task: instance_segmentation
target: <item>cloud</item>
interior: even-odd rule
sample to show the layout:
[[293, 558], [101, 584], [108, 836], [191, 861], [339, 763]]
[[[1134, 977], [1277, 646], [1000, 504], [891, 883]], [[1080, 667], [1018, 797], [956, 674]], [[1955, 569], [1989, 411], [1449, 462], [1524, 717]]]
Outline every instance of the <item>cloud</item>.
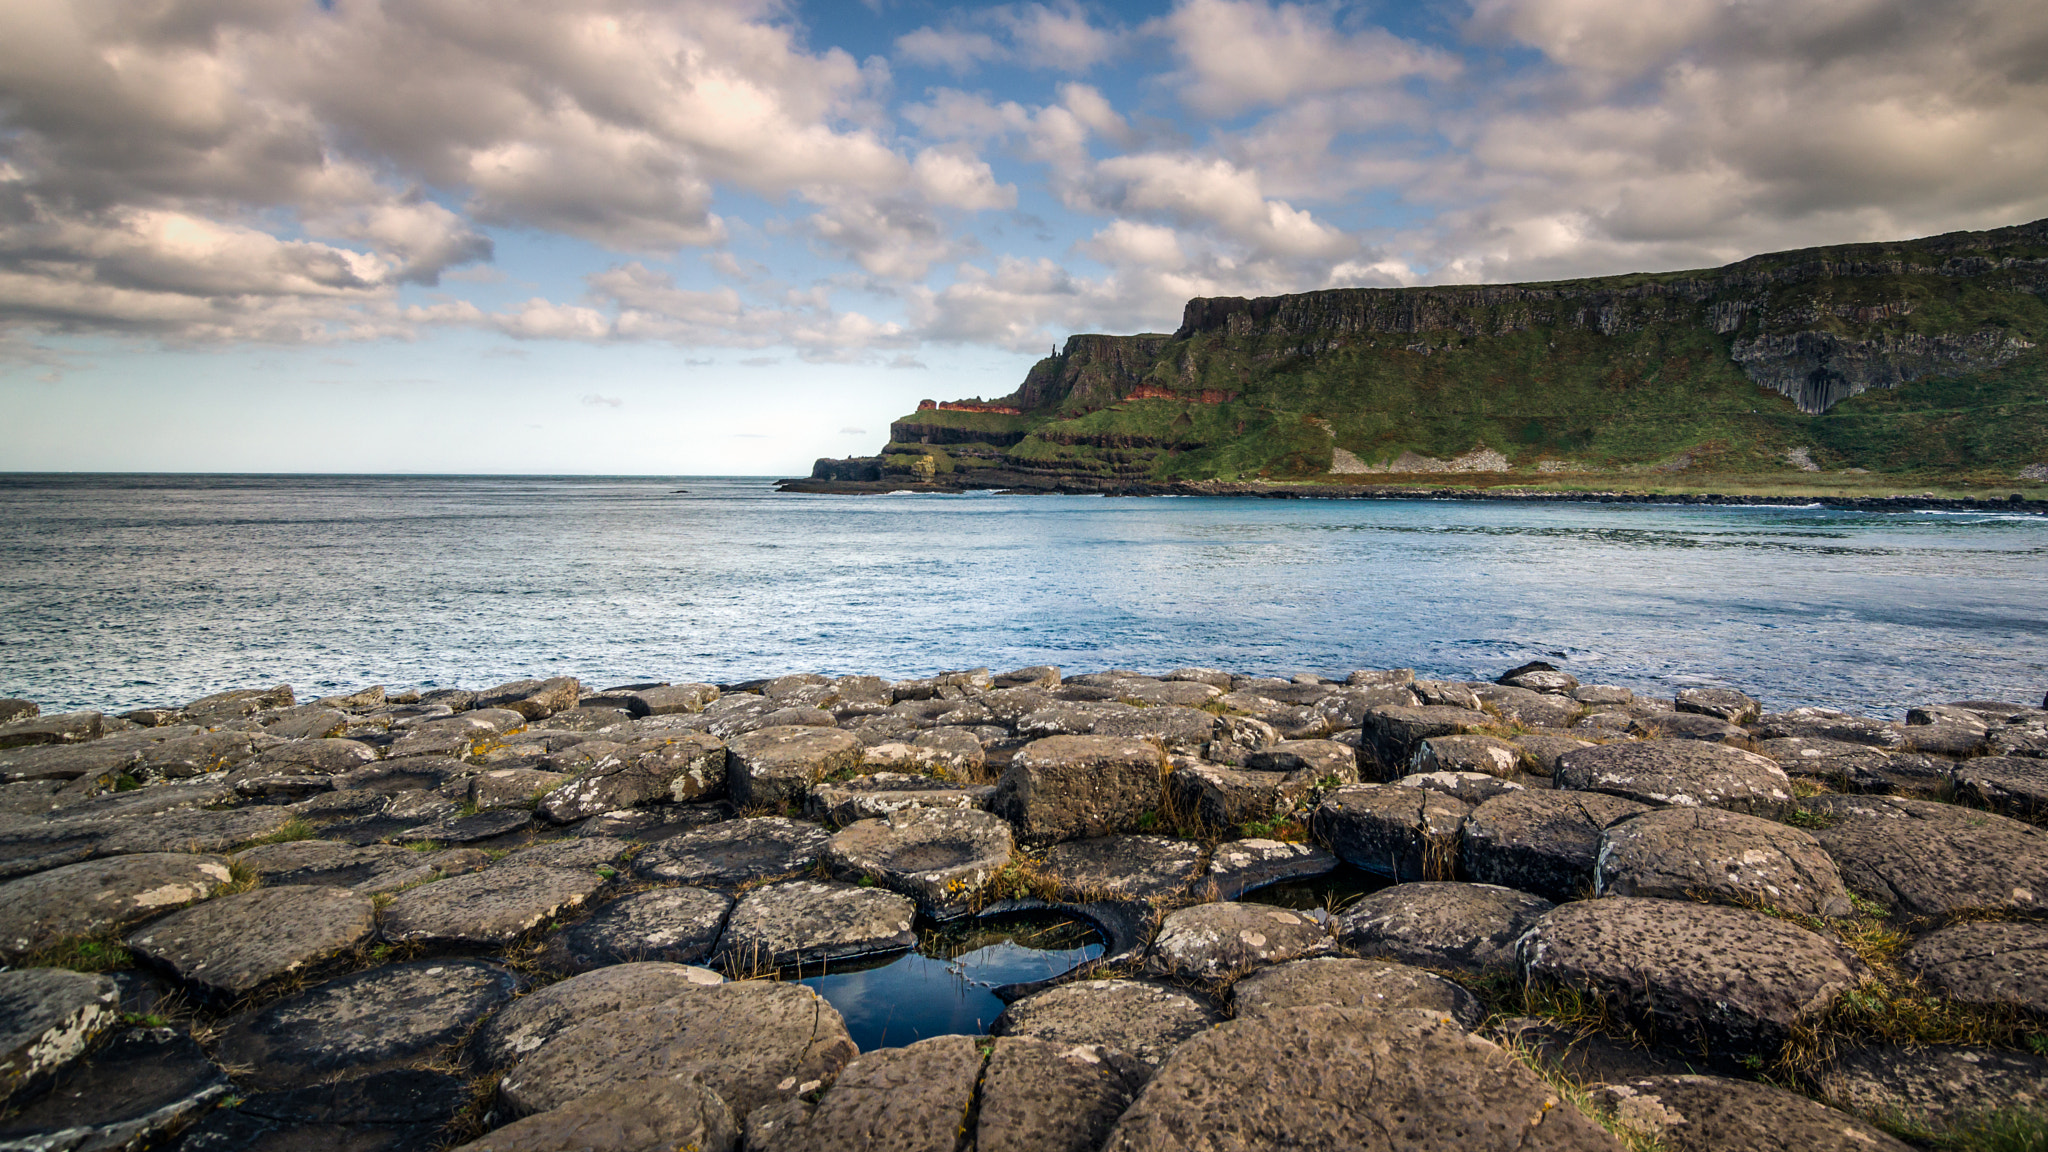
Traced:
[[1385, 86], [1413, 77], [1444, 79], [1458, 75], [1461, 63], [1451, 54], [1406, 40], [1377, 27], [1347, 33], [1334, 26], [1330, 8], [1253, 0], [1183, 0], [1153, 28], [1167, 37], [1183, 68], [1176, 78], [1182, 99], [1205, 115], [1228, 115], [1252, 107], [1280, 105], [1302, 95]]
[[839, 428], [839, 434], [845, 435], [864, 436], [868, 434], [866, 429], [853, 427], [852, 426]]
[[595, 393], [590, 393], [580, 397], [580, 403], [586, 406], [597, 407], [601, 406], [616, 409], [622, 408], [624, 402], [622, 398], [610, 397]]
[[1115, 57], [1128, 35], [1122, 28], [1095, 24], [1083, 7], [1071, 0], [1059, 0], [1053, 4], [1031, 3], [994, 6], [956, 15], [945, 27], [922, 27], [899, 37], [894, 44], [898, 60], [964, 74], [989, 62], [1016, 63], [1033, 68], [1083, 73]]

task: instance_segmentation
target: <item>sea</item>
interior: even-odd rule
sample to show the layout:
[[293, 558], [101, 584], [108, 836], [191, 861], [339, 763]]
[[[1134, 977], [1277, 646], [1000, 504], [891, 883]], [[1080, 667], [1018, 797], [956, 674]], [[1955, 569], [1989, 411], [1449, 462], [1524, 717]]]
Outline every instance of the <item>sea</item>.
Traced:
[[48, 711], [172, 706], [222, 689], [290, 683], [302, 698], [366, 687], [481, 687], [517, 678], [575, 675], [591, 688], [656, 680], [728, 683], [798, 671], [905, 678], [970, 667], [1163, 672], [1189, 665], [1279, 676], [1407, 666], [1424, 678], [1490, 678], [1527, 660], [1547, 660], [1581, 679], [1662, 695], [1695, 685], [1737, 686], [1774, 709], [1814, 704], [1891, 717], [1912, 705], [1973, 698], [2039, 703], [2048, 687], [2048, 518], [2015, 513], [1861, 512], [1819, 507], [901, 494], [869, 496], [783, 495], [764, 477], [91, 475], [0, 474], [0, 695], [33, 699]]

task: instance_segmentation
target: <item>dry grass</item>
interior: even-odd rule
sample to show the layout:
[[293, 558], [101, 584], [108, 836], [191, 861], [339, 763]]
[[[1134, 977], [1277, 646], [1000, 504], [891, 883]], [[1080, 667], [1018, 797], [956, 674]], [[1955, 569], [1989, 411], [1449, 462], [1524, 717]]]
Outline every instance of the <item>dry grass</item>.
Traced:
[[1667, 1146], [1659, 1136], [1624, 1123], [1619, 1117], [1598, 1107], [1588, 1086], [1582, 1081], [1559, 1068], [1545, 1063], [1534, 1050], [1517, 1040], [1510, 1039], [1501, 1043], [1502, 1048], [1538, 1076], [1566, 1104], [1592, 1120], [1610, 1133], [1630, 1152], [1666, 1152]]
[[318, 830], [310, 823], [299, 817], [293, 816], [276, 830], [266, 835], [249, 840], [230, 850], [231, 854], [266, 845], [306, 840], [317, 838]]

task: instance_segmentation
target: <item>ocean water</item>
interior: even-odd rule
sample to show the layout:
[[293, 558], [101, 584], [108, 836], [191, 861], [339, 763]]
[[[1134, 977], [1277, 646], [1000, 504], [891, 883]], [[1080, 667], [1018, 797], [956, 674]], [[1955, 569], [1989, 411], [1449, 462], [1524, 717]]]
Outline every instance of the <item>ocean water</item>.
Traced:
[[518, 677], [574, 674], [593, 687], [648, 679], [730, 681], [794, 671], [910, 676], [980, 665], [1164, 671], [1191, 663], [1262, 674], [1409, 666], [1426, 677], [1490, 677], [1527, 659], [1548, 658], [1581, 678], [1664, 694], [1687, 685], [1732, 684], [1776, 707], [1817, 704], [1890, 715], [1911, 704], [1975, 697], [2038, 702], [2048, 687], [2048, 519], [2007, 514], [1851, 513], [1815, 508], [916, 495], [853, 497], [781, 495], [762, 478], [37, 476], [0, 475], [0, 695], [30, 697], [49, 710], [173, 705], [222, 688], [289, 682], [305, 697], [369, 684], [479, 687]]

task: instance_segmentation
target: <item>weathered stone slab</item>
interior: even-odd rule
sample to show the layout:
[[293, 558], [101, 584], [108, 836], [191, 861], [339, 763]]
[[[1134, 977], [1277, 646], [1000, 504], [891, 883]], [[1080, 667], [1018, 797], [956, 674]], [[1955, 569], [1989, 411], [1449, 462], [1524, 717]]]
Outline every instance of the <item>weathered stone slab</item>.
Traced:
[[1659, 806], [1715, 807], [1765, 817], [1780, 817], [1795, 805], [1789, 779], [1782, 769], [1766, 757], [1722, 745], [1686, 740], [1654, 740], [1589, 747], [1563, 755], [1552, 777], [1559, 789], [1600, 792]]
[[809, 788], [825, 776], [858, 768], [862, 758], [862, 743], [852, 734], [829, 727], [765, 727], [733, 738], [728, 746], [727, 787], [734, 803], [742, 808], [775, 807], [802, 803]]
[[1712, 808], [1659, 809], [1620, 820], [1603, 831], [1594, 881], [1597, 894], [1702, 900], [1745, 907], [1761, 903], [1779, 910], [1821, 917], [1846, 917], [1854, 910], [1837, 866], [1816, 840], [1804, 831], [1760, 818]]
[[906, 949], [914, 945], [915, 902], [896, 893], [835, 882], [789, 881], [755, 888], [741, 896], [728, 917], [715, 959], [717, 966], [730, 975], [746, 975], [771, 969], [821, 965], [833, 961]]
[[565, 868], [596, 869], [614, 865], [632, 846], [627, 840], [598, 836], [540, 842], [514, 851], [501, 862], [502, 866], [511, 867], [543, 866]]
[[1145, 813], [1156, 811], [1161, 801], [1165, 756], [1158, 746], [1139, 739], [1096, 736], [1055, 736], [1036, 740], [1016, 752], [998, 784], [990, 810], [1013, 822], [1019, 839], [1030, 845], [1137, 831]]
[[1995, 1112], [2010, 1110], [2040, 1112], [2048, 1108], [2048, 1060], [2030, 1054], [1973, 1046], [1930, 1045], [1912, 1048], [1875, 1046], [1848, 1049], [1829, 1062], [1815, 1077], [1818, 1093], [1844, 1109], [1867, 1116], [1900, 1120], [1940, 1133], [1958, 1123], [1980, 1120]]
[[1234, 901], [1244, 894], [1273, 884], [1319, 876], [1334, 870], [1340, 864], [1335, 854], [1314, 845], [1261, 839], [1245, 839], [1219, 844], [1214, 851], [1204, 877], [1201, 893], [1205, 898]]
[[822, 856], [829, 870], [840, 879], [871, 882], [912, 897], [926, 914], [938, 920], [954, 919], [971, 911], [989, 880], [1010, 861], [1014, 845], [1008, 824], [999, 817], [974, 809], [908, 808], [883, 819], [856, 822], [830, 838]]
[[1291, 1011], [1305, 1006], [1322, 1005], [1379, 1010], [1420, 1009], [1448, 1015], [1468, 1030], [1476, 1028], [1487, 1013], [1478, 999], [1451, 981], [1409, 965], [1378, 960], [1326, 957], [1277, 965], [1256, 971], [1232, 986], [1232, 1002], [1238, 1018]]
[[538, 866], [504, 867], [445, 879], [400, 893], [383, 911], [381, 936], [394, 943], [503, 946], [567, 910], [580, 907], [607, 882], [593, 871]]
[[810, 819], [828, 820], [843, 827], [864, 820], [885, 818], [896, 812], [912, 808], [986, 809], [995, 794], [993, 786], [960, 785], [932, 777], [896, 772], [880, 772], [812, 787], [805, 810]]
[[543, 988], [521, 997], [489, 1020], [479, 1031], [473, 1043], [478, 1062], [487, 1069], [506, 1066], [541, 1048], [547, 1041], [569, 1029], [611, 1013], [655, 1005], [682, 994], [722, 984], [724, 979], [711, 970], [672, 963], [640, 962], [601, 968]]
[[698, 800], [724, 793], [727, 773], [727, 752], [723, 743], [705, 734], [685, 733], [670, 739], [626, 745], [593, 763], [581, 776], [559, 786], [541, 799], [537, 811], [554, 823], [567, 823], [596, 814], [658, 802]]
[[1409, 773], [1456, 772], [1477, 772], [1503, 779], [1511, 779], [1520, 772], [1523, 758], [1521, 749], [1508, 741], [1484, 735], [1469, 734], [1434, 737], [1422, 740], [1406, 767]]
[[1524, 790], [1526, 786], [1521, 783], [1478, 772], [1461, 772], [1440, 771], [1410, 774], [1392, 782], [1397, 786], [1430, 790], [1471, 806], [1475, 806], [1495, 797]]
[[[1230, 1147], [1210, 1140], [1211, 1134], [1246, 1134], [1241, 1147], [1356, 1149], [1387, 1152], [1397, 1149], [1456, 1149], [1474, 1152], [1538, 1152], [1542, 1150], [1617, 1150], [1621, 1146], [1598, 1125], [1560, 1102], [1545, 1082], [1496, 1045], [1469, 1034], [1447, 1016], [1431, 1012], [1308, 1006], [1290, 1012], [1234, 1019], [1180, 1046], [1118, 1122], [1104, 1152]], [[1332, 1092], [1337, 1084], [1371, 1085], [1368, 1092]]]
[[505, 807], [524, 807], [537, 803], [538, 799], [570, 779], [565, 773], [530, 768], [507, 768], [487, 771], [470, 778], [467, 800], [481, 811]]
[[1953, 779], [1957, 800], [2037, 823], [2048, 816], [2048, 759], [2036, 757], [1994, 756], [1964, 761], [1953, 768]]
[[1114, 979], [1076, 981], [1039, 992], [1010, 1004], [991, 1028], [992, 1034], [1036, 1039], [1062, 1045], [1101, 1045], [1123, 1053], [1146, 1066], [1156, 1069], [1179, 1045], [1217, 1023], [1215, 1014], [1196, 1000], [1168, 986], [1142, 981]]
[[1683, 1048], [1706, 1042], [1710, 1051], [1732, 1055], [1776, 1052], [1799, 1022], [1821, 1012], [1865, 975], [1862, 964], [1841, 945], [1780, 919], [1745, 910], [1678, 901], [1617, 897], [1562, 905], [1545, 914], [1518, 945], [1527, 978], [1601, 996], [1619, 1016], [1651, 1031], [1662, 1043]]
[[1836, 791], [1881, 794], [1890, 793], [1931, 794], [1948, 787], [1955, 766], [1947, 761], [1915, 753], [1896, 752], [1863, 744], [1816, 738], [1790, 737], [1760, 741], [1758, 751], [1776, 761], [1792, 777], [1820, 781]]
[[1906, 798], [1826, 795], [1807, 800], [1806, 809], [1834, 822], [1812, 833], [1838, 864], [1849, 889], [1890, 906], [1899, 915], [1934, 918], [1971, 910], [1991, 910], [2034, 915], [2048, 914], [2048, 832], [2004, 816], [1931, 801]]
[[1528, 732], [1513, 738], [1512, 743], [1528, 756], [1528, 770], [1536, 775], [1549, 776], [1554, 772], [1557, 759], [1567, 752], [1592, 745], [1592, 741], [1560, 733], [1548, 732]]
[[1320, 922], [1304, 913], [1268, 905], [1227, 902], [1202, 904], [1176, 910], [1165, 917], [1147, 959], [1147, 967], [1156, 973], [1183, 978], [1213, 981], [1252, 968], [1330, 954], [1336, 943]]
[[1794, 1093], [1767, 1085], [1703, 1075], [1679, 1075], [1636, 1079], [1595, 1089], [1594, 1105], [1613, 1116], [1618, 1125], [1655, 1141], [1671, 1152], [1721, 1152], [1726, 1149], [1781, 1149], [1791, 1152], [1905, 1152], [1908, 1146], [1867, 1122]]
[[696, 885], [733, 886], [759, 880], [789, 876], [808, 869], [819, 860], [832, 834], [817, 825], [776, 817], [766, 817], [718, 822], [652, 846], [634, 860], [635, 872], [642, 877]]
[[514, 711], [527, 720], [543, 719], [562, 710], [575, 707], [581, 695], [581, 686], [574, 677], [556, 677], [543, 680], [528, 679], [509, 682], [477, 693], [475, 703], [478, 709], [498, 708]]
[[1313, 830], [1341, 859], [1357, 868], [1399, 880], [1447, 879], [1455, 875], [1462, 824], [1472, 809], [1459, 801], [1430, 790], [1366, 784], [1344, 787], [1325, 795], [1311, 817]]
[[0, 725], [0, 749], [56, 744], [74, 744], [99, 739], [104, 733], [104, 716], [98, 712], [82, 711], [78, 712], [47, 715], [33, 715]]
[[1062, 1044], [1006, 1035], [996, 1039], [984, 1073], [975, 1132], [975, 1152], [1096, 1152], [1138, 1090], [1147, 1074], [1133, 1067], [1128, 1057], [1100, 1046]]
[[1904, 725], [1855, 716], [1836, 710], [1814, 707], [1804, 707], [1777, 713], [1764, 714], [1749, 725], [1752, 735], [1760, 741], [1787, 738], [1819, 739], [1861, 744], [1882, 749], [1902, 749], [1905, 743]]
[[1524, 891], [1492, 885], [1445, 882], [1404, 883], [1363, 897], [1346, 909], [1338, 920], [1339, 941], [1361, 957], [1378, 957], [1425, 967], [1482, 973], [1514, 970], [1517, 965], [1516, 943], [1554, 904]]
[[0, 956], [13, 961], [70, 939], [115, 930], [146, 917], [207, 898], [231, 880], [228, 861], [220, 856], [161, 853], [146, 853], [79, 862], [0, 885]]
[[757, 1108], [790, 1100], [828, 1085], [858, 1053], [837, 1012], [811, 989], [799, 984], [748, 980], [691, 991], [655, 1005], [611, 1013], [558, 1034], [513, 1067], [499, 1085], [503, 1098], [516, 1113], [544, 1112], [624, 1080], [695, 1073], [728, 1104], [740, 1123]]
[[1707, 687], [1679, 689], [1674, 701], [1677, 712], [1705, 715], [1738, 725], [1754, 722], [1763, 714], [1760, 702], [1735, 689]]
[[1077, 900], [1125, 899], [1159, 901], [1175, 898], [1187, 890], [1200, 870], [1202, 850], [1198, 843], [1155, 836], [1111, 836], [1069, 841], [1049, 847], [1043, 854], [1041, 870], [1058, 881], [1064, 891]]
[[1178, 810], [1192, 815], [1201, 827], [1227, 832], [1248, 823], [1268, 820], [1283, 801], [1282, 785], [1288, 780], [1285, 773], [1248, 771], [1176, 756], [1166, 785]]
[[970, 1114], [984, 1062], [973, 1036], [937, 1036], [902, 1047], [869, 1051], [850, 1062], [813, 1105], [801, 1099], [758, 1109], [747, 1119], [746, 1144], [749, 1152], [838, 1152], [843, 1149], [870, 1149], [880, 1152], [954, 1152], [959, 1145], [964, 1121]]
[[264, 845], [235, 854], [234, 860], [252, 869], [266, 886], [317, 885], [348, 888], [377, 881], [420, 866], [419, 854], [393, 845], [357, 845], [318, 839]]
[[1428, 738], [1462, 734], [1494, 723], [1493, 718], [1478, 710], [1431, 705], [1421, 707], [1387, 706], [1371, 709], [1362, 717], [1361, 728], [1364, 751], [1378, 764], [1380, 780], [1390, 780], [1406, 774], [1421, 743]]
[[608, 904], [587, 919], [553, 936], [540, 961], [555, 970], [579, 972], [632, 961], [662, 961], [690, 965], [711, 957], [734, 901], [730, 896], [700, 888], [678, 887], [639, 893]]
[[414, 826], [399, 833], [394, 839], [410, 842], [430, 842], [448, 845], [470, 844], [490, 840], [529, 828], [533, 823], [532, 813], [522, 808], [498, 808], [465, 816], [459, 815]]
[[117, 1021], [119, 993], [113, 979], [49, 967], [0, 972], [0, 1108], [41, 1084], [83, 1054], [97, 1038]]
[[129, 949], [213, 995], [240, 997], [366, 941], [376, 929], [376, 916], [370, 897], [343, 889], [311, 886], [290, 886], [262, 889], [208, 901], [155, 922], [126, 938]]
[[1474, 881], [1517, 888], [1558, 902], [1591, 894], [1600, 836], [1605, 827], [1616, 820], [1650, 810], [1648, 805], [1599, 793], [1530, 790], [1490, 799], [1477, 807], [1466, 821], [1461, 852], [1462, 870]]
[[493, 965], [471, 960], [432, 960], [385, 966], [339, 978], [231, 1021], [222, 1036], [218, 1055], [224, 1063], [248, 1066], [243, 1082], [258, 1088], [294, 1087], [344, 1075], [355, 1076], [411, 1064], [443, 1054], [470, 1032], [475, 1023], [510, 1000], [519, 983], [511, 972]]
[[588, 1150], [676, 1149], [691, 1152], [734, 1152], [739, 1146], [739, 1130], [729, 1108], [718, 1094], [684, 1073], [664, 1077], [642, 1078], [601, 1088], [546, 1112], [519, 1119], [459, 1148], [455, 1152], [562, 1152]]
[[1927, 985], [1944, 995], [1964, 1003], [2014, 1006], [2048, 1017], [2048, 924], [1992, 921], [1958, 924], [1933, 932], [1915, 942], [1902, 958], [1906, 967], [1916, 972]]
[[278, 831], [291, 820], [291, 813], [280, 806], [260, 806], [222, 811], [193, 810], [152, 814], [108, 822], [96, 852], [101, 855], [223, 852]]
[[226, 1078], [184, 1031], [167, 1027], [130, 1029], [119, 1033], [89, 1057], [66, 1070], [49, 1092], [0, 1122], [0, 1147], [45, 1152], [95, 1152], [154, 1147], [207, 1110], [230, 1089]]

